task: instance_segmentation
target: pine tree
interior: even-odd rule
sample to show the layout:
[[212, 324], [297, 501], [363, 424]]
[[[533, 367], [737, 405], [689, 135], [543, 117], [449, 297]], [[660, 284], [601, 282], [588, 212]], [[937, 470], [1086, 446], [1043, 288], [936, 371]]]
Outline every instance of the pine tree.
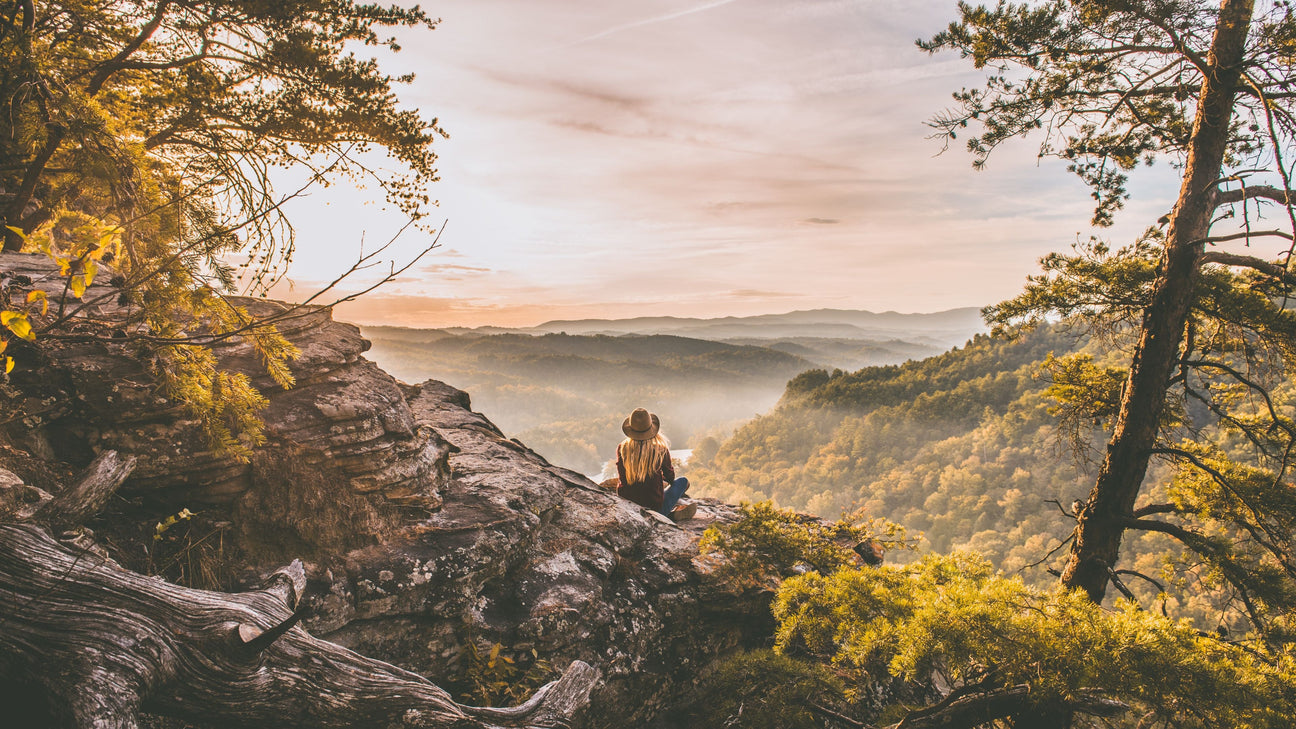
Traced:
[[[984, 88], [956, 93], [957, 107], [934, 120], [939, 133], [952, 140], [962, 128], [979, 124], [979, 133], [967, 142], [979, 166], [1002, 141], [1040, 129], [1044, 137], [1039, 155], [1061, 157], [1094, 191], [1097, 224], [1108, 224], [1127, 196], [1126, 171], [1164, 157], [1183, 172], [1179, 194], [1166, 218], [1137, 243], [1113, 253], [1099, 243], [1075, 256], [1051, 256], [1024, 294], [987, 312], [999, 324], [1037, 321], [1054, 314], [1079, 315], [1100, 330], [1128, 334], [1133, 343], [1130, 365], [1117, 392], [1108, 392], [1111, 435], [1095, 485], [1082, 506], [1062, 581], [1100, 603], [1116, 570], [1122, 539], [1127, 529], [1161, 530], [1221, 568], [1235, 560], [1236, 552], [1160, 515], [1201, 516], [1204, 504], [1139, 504], [1150, 457], [1161, 454], [1210, 479], [1250, 517], [1238, 525], [1259, 534], [1288, 518], [1256, 504], [1247, 487], [1211, 464], [1219, 453], [1205, 445], [1167, 444], [1177, 425], [1190, 430], [1194, 424], [1176, 416], [1187, 400], [1212, 412], [1225, 438], [1231, 432], [1249, 442], [1251, 461], [1267, 475], [1269, 492], [1285, 491], [1293, 433], [1285, 408], [1274, 399], [1296, 345], [1296, 329], [1286, 305], [1293, 281], [1288, 269], [1296, 217], [1288, 171], [1296, 128], [1290, 74], [1296, 39], [1296, 19], [1284, 1], [1258, 11], [1251, 0], [1224, 0], [1218, 4], [1171, 0], [1151, 2], [1051, 2], [1040, 5], [960, 6], [961, 19], [921, 46], [929, 50], [955, 49], [992, 72]], [[1221, 252], [1213, 247], [1230, 240], [1283, 242], [1272, 258]], [[1286, 565], [1290, 553], [1284, 540], [1262, 539], [1266, 560]], [[1277, 206], [1280, 230], [1257, 230], [1258, 212], [1265, 202]], [[1238, 232], [1214, 233], [1211, 228], [1230, 216], [1244, 223]], [[1245, 584], [1245, 569], [1231, 582]]]

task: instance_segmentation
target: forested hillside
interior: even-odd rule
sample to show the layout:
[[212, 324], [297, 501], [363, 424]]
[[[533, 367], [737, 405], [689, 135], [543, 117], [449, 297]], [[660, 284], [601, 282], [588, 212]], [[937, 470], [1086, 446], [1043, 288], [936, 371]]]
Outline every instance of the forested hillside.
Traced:
[[1092, 479], [1073, 458], [1066, 440], [1058, 437], [1057, 418], [1050, 414], [1041, 365], [1049, 353], [1063, 354], [1079, 347], [1074, 334], [1059, 328], [1042, 328], [1012, 342], [980, 335], [962, 347], [929, 359], [850, 372], [813, 370], [792, 379], [778, 408], [741, 428], [723, 444], [710, 443], [695, 450], [691, 471], [699, 492], [736, 501], [772, 498], [777, 504], [833, 518], [861, 507], [868, 516], [884, 517], [924, 533], [934, 551], [974, 548], [1010, 571], [1039, 560], [1073, 524], [1050, 499], [1068, 505], [1085, 494]]

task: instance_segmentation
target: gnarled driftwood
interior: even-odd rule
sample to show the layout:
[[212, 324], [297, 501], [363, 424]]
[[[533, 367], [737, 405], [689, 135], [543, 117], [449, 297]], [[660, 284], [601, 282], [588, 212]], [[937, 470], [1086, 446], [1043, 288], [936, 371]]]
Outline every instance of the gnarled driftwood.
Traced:
[[39, 514], [39, 520], [56, 527], [76, 525], [98, 513], [134, 470], [137, 460], [134, 456], [123, 457], [117, 451], [107, 450], [97, 456], [70, 487], [59, 493]]
[[42, 694], [51, 722], [74, 729], [134, 729], [141, 711], [228, 727], [549, 727], [566, 726], [572, 714], [584, 706], [600, 674], [586, 663], [574, 662], [561, 679], [542, 688], [524, 705], [506, 710], [463, 706], [425, 678], [315, 638], [296, 624], [301, 614], [294, 611], [305, 581], [300, 562], [277, 572], [263, 590], [233, 594], [188, 589], [128, 571], [94, 552], [70, 549], [34, 525], [0, 524], [0, 680]]

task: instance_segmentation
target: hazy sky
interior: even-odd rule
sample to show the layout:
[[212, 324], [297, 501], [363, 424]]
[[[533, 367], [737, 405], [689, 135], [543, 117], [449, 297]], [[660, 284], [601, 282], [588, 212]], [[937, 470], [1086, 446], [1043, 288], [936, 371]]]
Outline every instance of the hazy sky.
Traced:
[[[973, 172], [961, 146], [942, 154], [922, 122], [949, 103], [951, 91], [978, 83], [980, 75], [953, 53], [929, 57], [913, 45], [954, 18], [954, 0], [442, 0], [425, 6], [444, 20], [439, 29], [403, 37], [404, 51], [384, 61], [393, 72], [415, 71], [418, 79], [399, 93], [407, 103], [438, 119], [453, 137], [437, 144], [442, 179], [430, 192], [441, 204], [434, 216], [449, 219], [441, 245], [401, 280], [338, 313], [351, 321], [425, 326], [534, 324], [551, 318], [742, 315], [824, 307], [922, 311], [992, 303], [1016, 293], [1039, 256], [1090, 234], [1088, 191], [1056, 162], [1036, 163], [1037, 140], [1018, 141], [999, 151], [985, 171]], [[404, 222], [364, 193], [338, 185], [292, 207], [302, 252], [291, 274], [299, 292], [333, 277], [353, 258], [362, 238], [370, 249]], [[1107, 236], [1121, 242], [1169, 209], [1170, 169], [1141, 174], [1134, 199]], [[422, 235], [406, 234], [392, 252], [399, 258], [426, 245]]]

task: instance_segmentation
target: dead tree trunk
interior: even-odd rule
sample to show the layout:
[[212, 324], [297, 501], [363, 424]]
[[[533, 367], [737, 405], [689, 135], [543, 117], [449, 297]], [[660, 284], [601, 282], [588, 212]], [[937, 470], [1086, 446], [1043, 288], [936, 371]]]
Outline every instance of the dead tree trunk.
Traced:
[[461, 706], [443, 690], [419, 676], [311, 636], [296, 624], [301, 615], [294, 612], [305, 580], [299, 561], [275, 574], [266, 588], [249, 593], [229, 594], [188, 589], [128, 571], [96, 552], [66, 548], [35, 525], [0, 524], [0, 680], [43, 694], [55, 725], [72, 729], [133, 729], [141, 711], [225, 727], [510, 727], [566, 727], [572, 714], [585, 705], [600, 674], [586, 663], [574, 662], [559, 680], [539, 690], [527, 703], [509, 710]]

